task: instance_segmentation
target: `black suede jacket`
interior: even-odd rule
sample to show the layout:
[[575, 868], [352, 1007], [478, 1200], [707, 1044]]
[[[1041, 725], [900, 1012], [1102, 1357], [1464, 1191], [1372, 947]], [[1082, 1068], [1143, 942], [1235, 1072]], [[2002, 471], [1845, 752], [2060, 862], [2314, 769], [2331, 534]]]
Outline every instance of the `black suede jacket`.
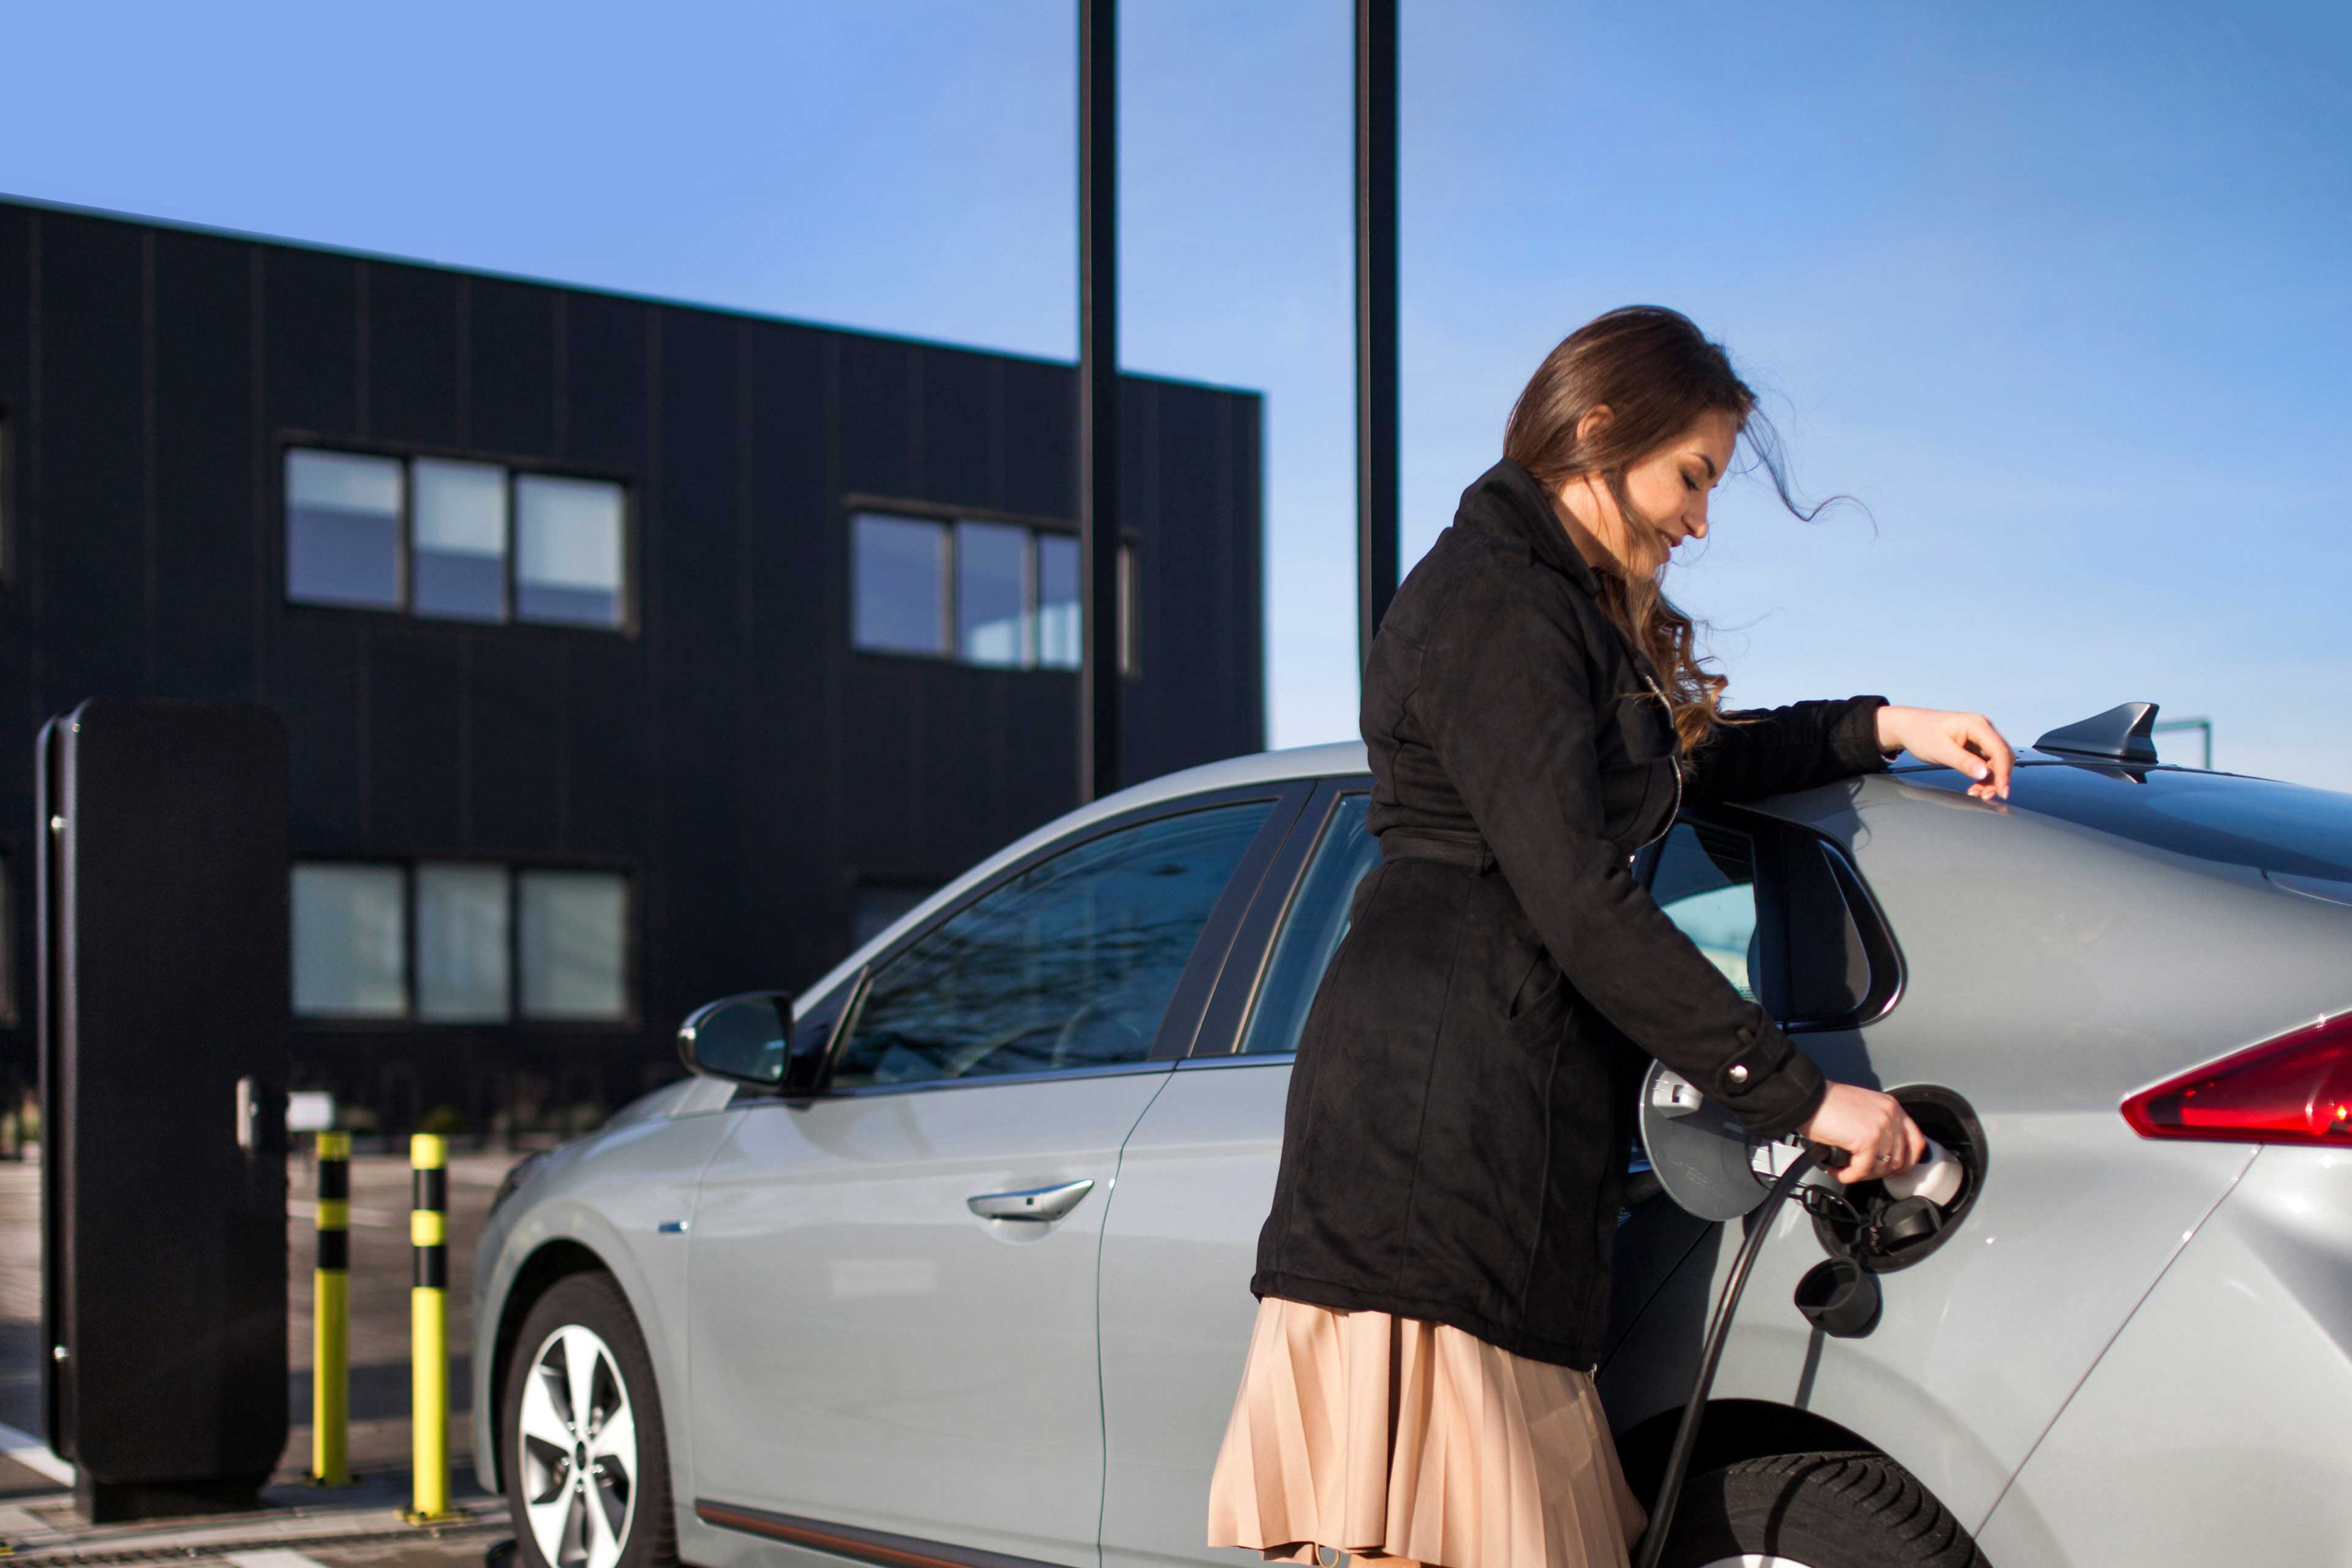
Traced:
[[1874, 696], [1746, 713], [1684, 759], [1654, 671], [1599, 609], [1594, 581], [1531, 475], [1506, 459], [1465, 490], [1454, 521], [1402, 584], [1374, 642], [1362, 686], [1361, 725], [1377, 784], [1369, 816], [1384, 858], [1357, 889], [1350, 928], [1316, 997], [1297, 1049], [1275, 1198], [1259, 1243], [1255, 1294], [1446, 1322], [1516, 1354], [1577, 1367], [1594, 1363], [1607, 1320], [1611, 1250], [1644, 1052], [1671, 1065], [1760, 1133], [1792, 1131], [1809, 1119], [1825, 1089], [1820, 1070], [1671, 923], [1631, 873], [1630, 856], [1669, 827], [1680, 805], [1781, 794], [1878, 767]]

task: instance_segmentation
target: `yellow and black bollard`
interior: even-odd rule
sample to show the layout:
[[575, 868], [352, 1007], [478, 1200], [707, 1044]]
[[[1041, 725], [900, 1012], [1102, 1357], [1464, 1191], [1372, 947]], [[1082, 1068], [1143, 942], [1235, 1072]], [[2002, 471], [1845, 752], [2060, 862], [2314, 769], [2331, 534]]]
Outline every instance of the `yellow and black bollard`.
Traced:
[[446, 1300], [446, 1142], [440, 1135], [418, 1134], [412, 1138], [413, 1196], [412, 1230], [414, 1269], [412, 1296], [413, 1491], [409, 1522], [425, 1523], [448, 1518], [449, 1471], [447, 1444], [449, 1418]]
[[350, 1134], [323, 1131], [317, 1135], [318, 1197], [316, 1228], [317, 1253], [314, 1274], [313, 1452], [310, 1478], [314, 1484], [337, 1487], [352, 1485], [348, 1457], [349, 1178]]

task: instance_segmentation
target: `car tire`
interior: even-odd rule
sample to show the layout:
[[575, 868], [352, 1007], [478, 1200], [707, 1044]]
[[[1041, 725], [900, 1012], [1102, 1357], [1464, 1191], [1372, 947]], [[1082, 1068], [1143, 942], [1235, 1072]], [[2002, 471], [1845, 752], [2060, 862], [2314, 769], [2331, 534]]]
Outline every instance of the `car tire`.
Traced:
[[[677, 1568], [676, 1531], [658, 1392], [643, 1336], [618, 1285], [609, 1275], [591, 1271], [559, 1279], [530, 1310], [509, 1359], [499, 1415], [500, 1468], [515, 1533], [517, 1568]], [[588, 1406], [584, 1422], [574, 1416], [580, 1403]]]
[[1736, 1463], [1692, 1479], [1684, 1490], [1663, 1563], [1665, 1568], [1735, 1568], [1759, 1563], [1779, 1568], [1987, 1568], [1972, 1540], [1935, 1497], [1905, 1468], [1882, 1454], [1849, 1452], [1774, 1456]]

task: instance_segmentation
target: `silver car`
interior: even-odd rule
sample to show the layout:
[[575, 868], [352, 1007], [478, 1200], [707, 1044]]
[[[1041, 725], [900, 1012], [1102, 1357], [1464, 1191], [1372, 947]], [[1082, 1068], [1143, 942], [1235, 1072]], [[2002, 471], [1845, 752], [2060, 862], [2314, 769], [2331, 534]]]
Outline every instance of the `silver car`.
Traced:
[[[1363, 752], [1350, 744], [1255, 756], [1153, 781], [1059, 819], [961, 878], [795, 999], [751, 995], [712, 1004], [680, 1032], [693, 1076], [510, 1176], [480, 1244], [471, 1377], [480, 1479], [510, 1498], [526, 1568], [734, 1568], [803, 1562], [1129, 1567], [1248, 1560], [1202, 1546], [1208, 1480], [1250, 1336], [1253, 1249], [1273, 1184], [1294, 1040], [1371, 864]], [[1656, 897], [1732, 980], [1775, 1011], [1832, 1076], [1894, 1089], [1967, 1169], [1958, 1198], [1900, 1228], [1863, 1184], [1853, 1213], [1779, 1211], [1731, 1335], [1665, 1561], [1679, 1564], [2352, 1563], [2352, 796], [2154, 763], [2143, 742], [2053, 735], [2022, 760], [2008, 803], [1976, 802], [1952, 773], [1912, 766], [1736, 810], [1690, 811], [1639, 863]], [[1637, 1491], [1654, 1486], [1738, 1229], [1696, 1218], [1637, 1173], [1619, 1227], [1616, 1319], [1598, 1376]], [[1881, 1300], [1864, 1332], [1821, 1333], [1790, 1303], [1801, 1276], [1833, 1254], [1864, 1258]]]

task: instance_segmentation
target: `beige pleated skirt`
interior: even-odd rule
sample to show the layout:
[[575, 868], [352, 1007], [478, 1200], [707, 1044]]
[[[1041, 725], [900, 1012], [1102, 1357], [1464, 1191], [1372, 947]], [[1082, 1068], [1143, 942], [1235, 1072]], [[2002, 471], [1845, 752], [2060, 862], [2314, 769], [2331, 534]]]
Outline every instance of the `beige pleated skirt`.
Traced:
[[1644, 1525], [1644, 1512], [1629, 1489], [1589, 1373], [1509, 1354], [1459, 1329], [1374, 1311], [1344, 1312], [1268, 1297], [1259, 1306], [1244, 1373], [1210, 1485], [1208, 1544], [1257, 1550], [1266, 1561], [1316, 1563], [1318, 1549], [1436, 1568], [1622, 1568]]

